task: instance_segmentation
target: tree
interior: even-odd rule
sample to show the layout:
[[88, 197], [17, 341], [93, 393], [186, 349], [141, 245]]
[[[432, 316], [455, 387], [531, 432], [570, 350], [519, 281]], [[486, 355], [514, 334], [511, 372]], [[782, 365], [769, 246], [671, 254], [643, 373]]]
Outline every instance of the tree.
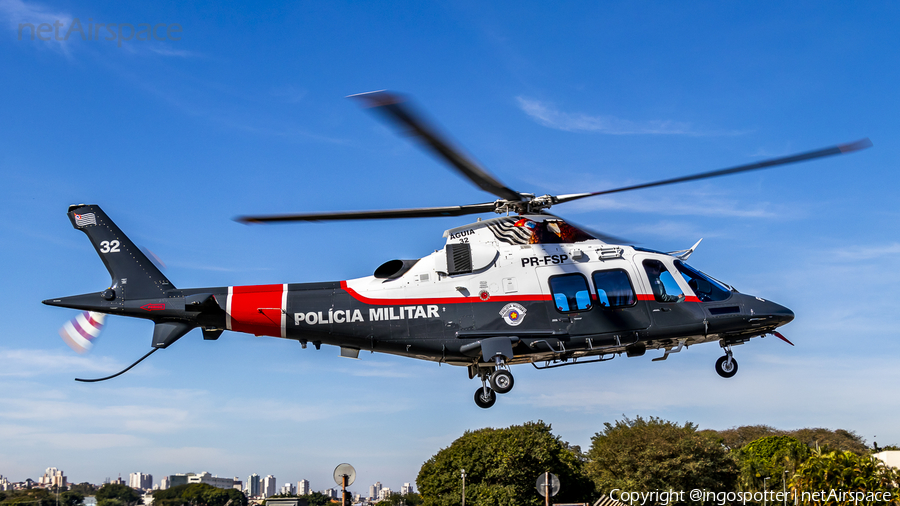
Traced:
[[82, 482], [82, 483], [70, 485], [68, 490], [71, 492], [78, 492], [85, 496], [92, 496], [99, 490], [95, 486], [90, 483], [86, 482]]
[[247, 506], [248, 502], [246, 497], [241, 491], [234, 489], [219, 489], [208, 484], [198, 483], [181, 485], [165, 490], [158, 490], [153, 492], [154, 506], [180, 506], [188, 504], [196, 506], [224, 506], [231, 500], [231, 506]]
[[423, 499], [416, 493], [412, 493], [405, 495], [395, 492], [385, 499], [376, 503], [375, 506], [418, 506], [423, 503]]
[[59, 496], [60, 505], [69, 506], [82, 506], [84, 501], [84, 494], [78, 491], [70, 491], [62, 492]]
[[313, 493], [303, 496], [308, 502], [308, 506], [325, 506], [331, 504], [331, 499], [330, 497], [319, 492], [311, 492]]
[[555, 502], [587, 502], [594, 491], [591, 482], [583, 473], [583, 462], [567, 444], [551, 433], [551, 426], [539, 421], [499, 429], [487, 428], [467, 432], [423, 464], [416, 481], [425, 506], [443, 506], [458, 505], [461, 500], [461, 469], [466, 471], [466, 504], [473, 506], [539, 505], [544, 502], [534, 487], [538, 476], [548, 471], [557, 475], [561, 483], [560, 493], [553, 498]]
[[31, 489], [3, 492], [3, 498], [0, 502], [3, 506], [14, 506], [18, 505], [25, 506], [56, 506], [56, 498], [55, 494], [51, 494], [48, 490], [39, 488], [33, 488]]
[[639, 416], [634, 419], [627, 418], [614, 424], [606, 423], [604, 429], [592, 438], [592, 446], [588, 453], [587, 473], [601, 492], [606, 494], [615, 489], [630, 491], [679, 490], [704, 489], [714, 491], [733, 491], [738, 473], [738, 468], [732, 456], [727, 452], [720, 439], [698, 432], [695, 425], [688, 422], [682, 425], [652, 417], [646, 420]]
[[797, 469], [810, 455], [810, 450], [805, 444], [790, 436], [768, 436], [755, 440], [735, 452], [740, 466], [740, 484], [742, 489], [746, 491], [758, 491], [764, 489], [766, 477], [774, 479], [773, 484], [781, 482], [786, 470], [788, 474], [787, 479], [794, 475]]
[[806, 444], [811, 448], [819, 447], [822, 452], [837, 451], [837, 452], [850, 451], [858, 455], [864, 455], [869, 453], [869, 450], [865, 444], [865, 440], [853, 431], [848, 431], [843, 429], [831, 430], [823, 428], [805, 428], [788, 433], [792, 436]]
[[752, 426], [741, 426], [719, 431], [709, 430], [701, 431], [712, 435], [716, 435], [722, 438], [724, 445], [730, 449], [734, 450], [738, 449], [755, 440], [768, 436], [776, 436], [785, 435], [785, 431], [779, 430], [767, 425], [754, 425]]
[[[900, 473], [879, 460], [869, 456], [861, 456], [849, 451], [825, 453], [817, 450], [812, 452], [812, 456], [800, 467], [791, 482], [792, 491], [799, 496], [801, 503], [813, 506], [826, 505], [833, 506], [887, 504], [887, 501], [877, 499], [873, 494], [889, 492], [895, 503], [900, 494], [898, 487], [900, 480]], [[816, 496], [811, 494], [835, 491], [846, 494], [834, 498], [827, 496]], [[852, 493], [872, 494], [862, 498], [846, 495]]]
[[142, 502], [142, 497], [138, 492], [127, 486], [120, 484], [105, 484], [96, 492], [96, 498], [98, 502], [98, 506], [132, 506]]

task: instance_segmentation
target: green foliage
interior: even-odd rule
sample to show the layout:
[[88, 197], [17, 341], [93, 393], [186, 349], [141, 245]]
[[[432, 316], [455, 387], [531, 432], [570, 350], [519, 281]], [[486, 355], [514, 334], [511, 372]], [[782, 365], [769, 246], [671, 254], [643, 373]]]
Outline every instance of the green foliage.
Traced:
[[583, 473], [583, 461], [558, 437], [551, 434], [551, 426], [539, 421], [498, 429], [488, 428], [467, 432], [423, 464], [416, 481], [426, 506], [443, 506], [458, 505], [461, 500], [461, 468], [466, 470], [466, 504], [473, 506], [498, 506], [541, 505], [544, 501], [535, 488], [537, 477], [545, 471], [557, 474], [562, 487], [553, 502], [584, 502], [589, 500], [594, 490], [590, 482]]
[[246, 497], [241, 491], [234, 489], [220, 489], [207, 484], [194, 483], [192, 484], [181, 485], [165, 490], [158, 490], [153, 492], [154, 506], [180, 506], [184, 505], [199, 506], [224, 506], [231, 500], [231, 506], [247, 506], [248, 502]]
[[822, 452], [836, 451], [837, 452], [849, 451], [859, 455], [864, 455], [870, 452], [865, 443], [864, 439], [853, 431], [849, 431], [842, 429], [832, 430], [821, 428], [805, 428], [788, 433], [807, 445], [811, 448], [816, 448], [817, 445]]
[[301, 496], [308, 501], [308, 506], [322, 506], [331, 505], [332, 501], [330, 497], [319, 492], [313, 492], [307, 495]]
[[87, 482], [82, 482], [82, 483], [70, 485], [68, 490], [71, 492], [76, 492], [80, 493], [84, 496], [94, 496], [98, 489], [93, 485]]
[[[140, 503], [142, 500], [141, 494], [135, 490], [125, 485], [119, 484], [104, 484], [97, 492], [95, 496], [98, 502], [98, 506], [128, 506]], [[113, 501], [119, 501], [118, 503], [110, 502], [103, 502], [104, 500]]]
[[2, 500], [0, 500], [0, 505], [5, 506], [12, 506], [16, 505], [27, 506], [56, 506], [56, 495], [45, 489], [35, 488], [23, 490], [2, 492], [4, 495]]
[[730, 449], [735, 450], [740, 448], [753, 441], [764, 437], [771, 436], [785, 435], [785, 431], [778, 430], [770, 426], [764, 425], [754, 425], [752, 426], [742, 426], [720, 431], [707, 430], [702, 432], [716, 434], [721, 437], [724, 445]]
[[62, 492], [59, 496], [59, 501], [60, 505], [69, 506], [81, 506], [83, 503], [85, 495], [80, 492], [76, 491], [71, 491]]
[[[898, 485], [900, 481], [900, 473], [879, 460], [869, 456], [861, 456], [849, 451], [824, 453], [820, 451], [815, 451], [798, 470], [791, 482], [792, 489], [799, 494], [804, 492], [811, 493], [824, 491], [861, 492], [890, 492], [893, 498], [900, 496]], [[832, 506], [886, 504], [885, 501], [859, 500], [855, 498], [845, 498], [816, 500], [815, 496], [802, 496], [801, 503], [813, 506], [826, 505]]]
[[742, 426], [720, 431], [703, 431], [707, 433], [716, 433], [722, 438], [723, 442], [729, 449], [736, 450], [758, 439], [769, 436], [790, 436], [805, 444], [813, 450], [817, 445], [823, 451], [843, 451], [847, 450], [860, 455], [866, 454], [868, 449], [863, 438], [854, 432], [841, 429], [831, 430], [823, 428], [806, 428], [789, 431], [781, 430], [765, 425], [757, 425], [753, 426]]
[[418, 506], [422, 504], [423, 500], [419, 495], [414, 493], [405, 495], [401, 495], [400, 493], [394, 492], [388, 497], [381, 501], [376, 502], [374, 506], [398, 506], [402, 505], [409, 506]]
[[733, 491], [738, 472], [736, 463], [717, 438], [697, 432], [696, 426], [688, 422], [683, 426], [653, 417], [645, 419], [639, 416], [635, 419], [626, 418], [613, 424], [605, 423], [605, 429], [594, 436], [588, 455], [587, 473], [601, 492], [607, 493], [616, 488], [627, 491], [680, 490], [703, 489], [715, 491]]
[[411, 493], [404, 496], [399, 493], [392, 493], [389, 497], [384, 500], [377, 502], [374, 506], [398, 506], [402, 505], [409, 506], [418, 506], [423, 503], [423, 499], [417, 493]]
[[[800, 465], [809, 457], [810, 453], [809, 447], [798, 440], [789, 436], [768, 436], [756, 440], [746, 445], [735, 453], [740, 466], [740, 484], [743, 491], [759, 491], [764, 489], [766, 476], [771, 479], [767, 488], [777, 487], [783, 480], [792, 476]], [[783, 475], [786, 470], [787, 476]]]

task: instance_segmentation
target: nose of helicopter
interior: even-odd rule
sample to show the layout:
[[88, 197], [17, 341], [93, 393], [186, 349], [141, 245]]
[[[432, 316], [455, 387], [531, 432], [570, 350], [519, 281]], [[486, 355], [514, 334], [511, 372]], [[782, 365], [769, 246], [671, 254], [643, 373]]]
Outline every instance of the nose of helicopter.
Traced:
[[750, 307], [751, 313], [754, 317], [768, 319], [767, 323], [772, 323], [779, 327], [791, 322], [795, 316], [793, 311], [786, 307], [770, 301], [757, 297], [752, 297], [747, 305]]

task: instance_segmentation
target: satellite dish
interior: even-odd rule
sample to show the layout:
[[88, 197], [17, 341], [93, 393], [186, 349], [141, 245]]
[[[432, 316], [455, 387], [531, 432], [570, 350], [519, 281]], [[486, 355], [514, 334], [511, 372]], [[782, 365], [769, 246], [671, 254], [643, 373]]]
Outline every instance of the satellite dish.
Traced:
[[356, 472], [353, 466], [347, 463], [342, 463], [335, 468], [333, 475], [336, 484], [343, 486], [345, 485], [343, 479], [346, 475], [347, 479], [346, 486], [350, 486], [355, 480], [356, 476]]
[[560, 484], [558, 477], [552, 473], [543, 473], [537, 478], [536, 487], [541, 496], [545, 496], [545, 492], [547, 487], [547, 476], [549, 476], [549, 488], [550, 496], [555, 496], [559, 492]]

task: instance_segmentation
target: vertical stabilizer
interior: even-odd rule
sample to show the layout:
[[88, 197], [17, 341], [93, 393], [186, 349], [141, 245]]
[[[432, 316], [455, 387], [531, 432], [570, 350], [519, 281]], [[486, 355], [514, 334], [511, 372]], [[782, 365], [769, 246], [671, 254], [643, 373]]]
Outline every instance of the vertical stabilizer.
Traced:
[[104, 297], [110, 300], [157, 298], [167, 297], [165, 292], [175, 288], [156, 266], [152, 263], [97, 205], [70, 205], [68, 215], [74, 227], [87, 235], [111, 276], [110, 292], [104, 292]]

